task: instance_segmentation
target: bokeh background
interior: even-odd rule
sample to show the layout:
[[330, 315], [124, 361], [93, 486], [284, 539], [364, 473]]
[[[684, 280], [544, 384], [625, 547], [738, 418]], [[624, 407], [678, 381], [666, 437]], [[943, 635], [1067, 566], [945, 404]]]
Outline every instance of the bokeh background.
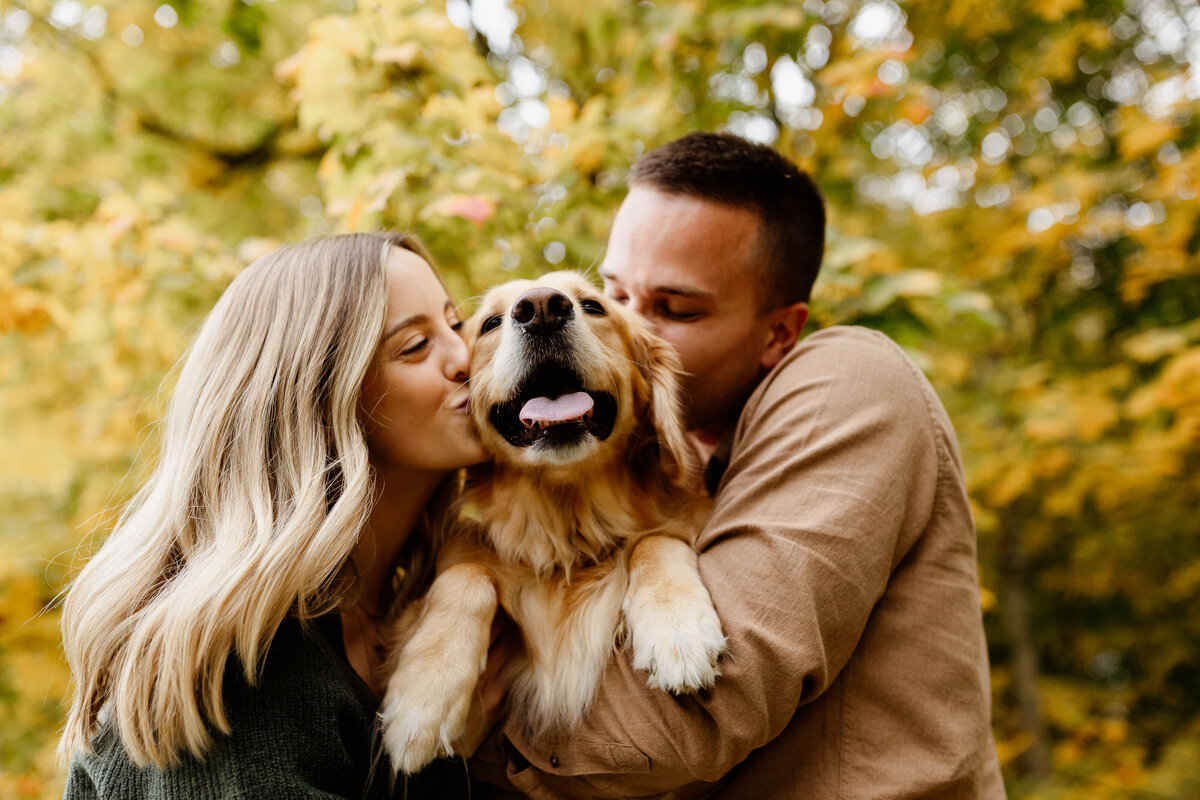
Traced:
[[223, 287], [247, 263], [282, 243], [319, 233], [394, 227], [420, 232], [463, 299], [504, 277], [597, 264], [629, 163], [641, 152], [692, 129], [725, 129], [775, 146], [813, 172], [830, 202], [830, 239], [812, 324], [856, 323], [886, 330], [920, 362], [948, 406], [961, 439], [979, 534], [983, 607], [993, 663], [994, 731], [1012, 798], [1200, 798], [1200, 148], [1200, 7], [1195, 0], [809, 0], [781, 3], [626, 0], [223, 0], [0, 0], [0, 798], [59, 797], [64, 776], [52, 753], [67, 690], [53, 601], [148, 468], [164, 396], [159, 387]]

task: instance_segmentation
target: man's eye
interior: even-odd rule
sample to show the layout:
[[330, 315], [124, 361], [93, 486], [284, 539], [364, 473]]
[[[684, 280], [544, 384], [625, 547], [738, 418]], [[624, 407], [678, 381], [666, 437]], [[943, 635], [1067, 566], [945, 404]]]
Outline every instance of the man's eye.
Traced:
[[702, 316], [702, 312], [697, 311], [679, 310], [672, 309], [664, 306], [660, 308], [660, 314], [669, 319], [676, 321], [683, 321], [683, 322], [696, 320]]
[[604, 316], [608, 313], [600, 301], [593, 299], [584, 299], [580, 301], [580, 307], [587, 313], [593, 315]]
[[499, 327], [501, 323], [502, 319], [501, 315], [495, 315], [485, 319], [482, 324], [480, 330], [480, 335], [485, 334]]

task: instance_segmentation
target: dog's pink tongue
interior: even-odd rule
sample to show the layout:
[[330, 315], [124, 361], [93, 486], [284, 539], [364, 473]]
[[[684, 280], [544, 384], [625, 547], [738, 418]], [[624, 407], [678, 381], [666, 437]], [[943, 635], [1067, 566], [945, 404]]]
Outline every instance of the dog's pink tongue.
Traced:
[[565, 422], [583, 417], [593, 406], [593, 399], [585, 392], [575, 392], [552, 399], [547, 397], [537, 397], [528, 401], [520, 411], [520, 420], [527, 426], [535, 422], [541, 423], [552, 422]]

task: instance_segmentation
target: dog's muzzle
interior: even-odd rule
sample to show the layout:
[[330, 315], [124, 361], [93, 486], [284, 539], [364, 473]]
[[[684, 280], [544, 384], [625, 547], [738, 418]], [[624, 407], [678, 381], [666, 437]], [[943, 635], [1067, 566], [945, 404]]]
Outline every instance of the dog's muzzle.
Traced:
[[570, 332], [568, 324], [576, 314], [570, 298], [554, 289], [539, 288], [530, 291], [520, 297], [510, 311], [511, 323], [530, 341], [528, 351], [535, 355], [536, 362], [526, 375], [513, 398], [490, 408], [489, 419], [496, 430], [512, 445], [522, 447], [538, 444], [551, 447], [572, 446], [590, 435], [601, 441], [611, 434], [616, 418], [616, 400], [610, 393], [587, 390], [582, 378], [569, 364], [569, 343], [563, 340]]

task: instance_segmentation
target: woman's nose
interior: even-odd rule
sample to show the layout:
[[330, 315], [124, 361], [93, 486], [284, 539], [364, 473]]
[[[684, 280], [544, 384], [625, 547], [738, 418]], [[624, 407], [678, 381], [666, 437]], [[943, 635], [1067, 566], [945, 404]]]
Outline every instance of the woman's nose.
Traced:
[[445, 373], [450, 380], [461, 383], [468, 380], [470, 355], [466, 342], [457, 335], [453, 335], [445, 364]]

